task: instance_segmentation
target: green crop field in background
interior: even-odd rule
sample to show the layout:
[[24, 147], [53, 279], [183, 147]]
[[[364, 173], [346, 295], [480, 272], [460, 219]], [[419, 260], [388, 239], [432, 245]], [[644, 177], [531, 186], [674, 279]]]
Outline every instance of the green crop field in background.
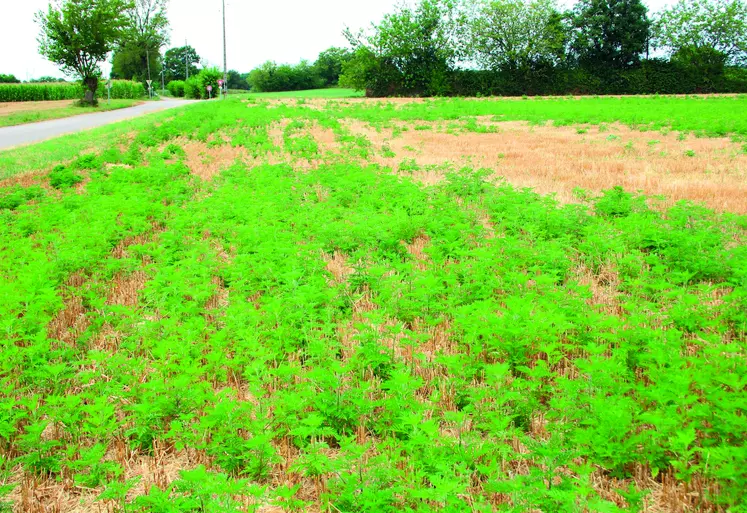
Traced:
[[[484, 169], [445, 163], [422, 170], [413, 163], [398, 173], [378, 163], [384, 151], [350, 128], [350, 120], [368, 122], [371, 131], [402, 129], [404, 121], [461, 120], [460, 133], [474, 135], [478, 116], [561, 124], [618, 123], [665, 132], [673, 130], [739, 137], [745, 136], [745, 97], [515, 100], [443, 99], [411, 104], [332, 101], [326, 105], [280, 104], [255, 97], [201, 103], [0, 155], [0, 336], [0, 499], [21, 512], [44, 506], [142, 512], [308, 511], [363, 512], [613, 512], [671, 511], [738, 512], [747, 508], [747, 245], [747, 218], [687, 202], [660, 209], [641, 194], [612, 187], [570, 205], [488, 177]], [[444, 179], [430, 186], [414, 178], [417, 171], [440, 171]], [[313, 134], [332, 133], [327, 147]]]
[[[41, 83], [39, 84], [0, 84], [0, 102], [47, 101], [81, 99], [85, 95], [81, 83]], [[142, 83], [120, 80], [112, 80], [111, 98], [118, 99], [138, 99], [146, 96], [146, 91]], [[106, 81], [100, 79], [96, 97], [100, 99], [107, 99]]]
[[399, 106], [382, 99], [378, 103], [382, 108], [367, 108], [358, 116], [359, 106], [353, 106], [342, 115], [355, 115], [366, 121], [382, 122], [391, 119], [414, 120], [432, 120], [455, 119], [477, 116], [492, 116], [494, 121], [520, 120], [540, 124], [551, 122], [555, 126], [586, 124], [619, 123], [643, 130], [667, 130], [691, 132], [709, 136], [735, 135], [741, 137], [747, 136], [747, 116], [743, 115], [747, 107], [747, 95], [733, 96], [691, 96], [571, 97], [536, 97], [520, 99], [493, 98], [480, 100], [472, 99], [436, 99]]

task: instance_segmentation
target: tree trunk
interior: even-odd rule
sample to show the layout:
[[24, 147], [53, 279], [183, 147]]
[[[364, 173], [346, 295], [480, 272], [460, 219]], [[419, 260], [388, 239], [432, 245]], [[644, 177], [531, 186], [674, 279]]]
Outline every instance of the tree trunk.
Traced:
[[85, 92], [85, 96], [81, 103], [86, 105], [95, 106], [98, 104], [98, 100], [95, 97], [98, 85], [98, 77], [92, 76], [94, 77], [86, 77], [83, 81]]

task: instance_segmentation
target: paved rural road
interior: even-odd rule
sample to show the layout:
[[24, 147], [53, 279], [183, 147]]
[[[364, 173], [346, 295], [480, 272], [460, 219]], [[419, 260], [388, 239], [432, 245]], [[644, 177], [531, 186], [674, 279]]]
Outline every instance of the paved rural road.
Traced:
[[177, 107], [189, 104], [194, 102], [185, 100], [166, 100], [155, 102], [149, 102], [133, 107], [98, 113], [80, 115], [71, 117], [22, 125], [0, 128], [0, 150], [41, 141], [64, 135], [105, 125], [149, 113]]

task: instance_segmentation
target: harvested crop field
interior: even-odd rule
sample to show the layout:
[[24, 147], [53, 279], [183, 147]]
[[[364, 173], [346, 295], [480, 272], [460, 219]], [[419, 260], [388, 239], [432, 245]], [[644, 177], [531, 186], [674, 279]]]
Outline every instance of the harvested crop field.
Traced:
[[0, 509], [18, 512], [385, 512], [389, 511], [664, 512], [735, 512], [747, 507], [747, 245], [747, 126], [745, 97], [691, 98], [630, 98], [511, 100], [231, 100], [190, 106], [76, 139], [75, 154], [62, 141], [36, 147], [38, 165], [25, 165], [26, 148], [0, 155], [6, 167], [0, 187], [0, 344]]
[[71, 107], [76, 103], [74, 100], [57, 100], [53, 101], [23, 102], [0, 102], [0, 115], [4, 115], [12, 113], [30, 111], [40, 111], [57, 109]]

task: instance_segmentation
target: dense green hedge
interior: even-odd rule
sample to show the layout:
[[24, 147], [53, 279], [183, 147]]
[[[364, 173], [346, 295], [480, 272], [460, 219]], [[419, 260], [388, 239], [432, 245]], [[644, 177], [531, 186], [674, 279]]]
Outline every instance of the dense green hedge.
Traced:
[[170, 94], [175, 97], [185, 97], [185, 81], [179, 80], [174, 80], [167, 83], [167, 88]]
[[368, 83], [367, 95], [376, 97], [396, 95], [407, 96], [413, 95], [496, 96], [591, 94], [608, 95], [629, 94], [747, 93], [747, 68], [725, 68], [723, 72], [714, 76], [708, 76], [695, 69], [670, 61], [652, 59], [644, 61], [637, 67], [625, 70], [594, 70], [577, 67], [548, 67], [500, 72], [477, 70], [459, 70], [447, 71], [438, 92], [413, 91], [404, 87], [404, 82], [394, 68], [382, 65]]
[[[20, 84], [0, 84], [0, 102], [46, 101], [55, 100], [67, 100], [84, 98], [83, 86], [79, 83], [62, 83]], [[140, 82], [122, 81], [114, 80], [112, 84], [111, 97], [115, 99], [137, 99], [145, 96], [146, 92], [144, 87]], [[99, 83], [97, 94], [98, 99], [105, 99], [107, 95], [105, 83], [102, 79]]]

